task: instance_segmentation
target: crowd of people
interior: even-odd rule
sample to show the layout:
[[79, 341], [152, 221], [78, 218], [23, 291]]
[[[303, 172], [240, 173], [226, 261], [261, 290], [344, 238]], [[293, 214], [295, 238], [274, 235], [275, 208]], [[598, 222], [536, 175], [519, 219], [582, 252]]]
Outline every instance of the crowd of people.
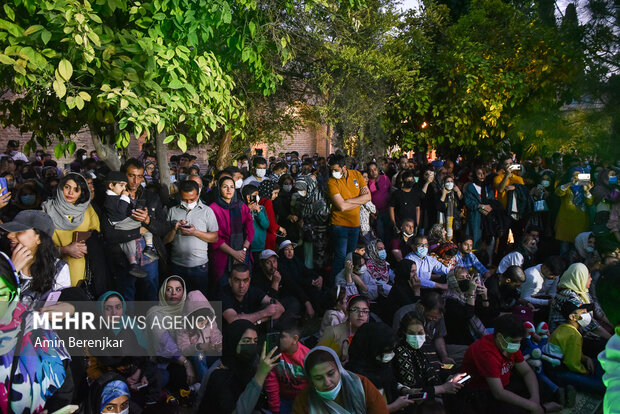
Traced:
[[[62, 167], [41, 149], [29, 158], [19, 151], [19, 143], [11, 140], [0, 160], [0, 350], [3, 366], [0, 382], [0, 412], [51, 413], [73, 403], [86, 413], [176, 412], [183, 406], [208, 413], [544, 413], [575, 405], [576, 390], [605, 398], [606, 408], [620, 406], [620, 313], [617, 299], [620, 292], [620, 164], [570, 154], [517, 160], [513, 154], [485, 160], [426, 159], [425, 154], [380, 157], [363, 164], [338, 152], [326, 158], [294, 151], [267, 157], [243, 155], [222, 171], [196, 163], [196, 157], [187, 153], [169, 158], [170, 184], [163, 185], [153, 148], [146, 143], [138, 157], [126, 159], [120, 171], [112, 171], [93, 151], [77, 150], [74, 161]], [[70, 309], [73, 301], [91, 302], [101, 315], [112, 320], [131, 317], [133, 301], [156, 301], [146, 317], [214, 315], [213, 301], [221, 302], [222, 315], [215, 325], [201, 324], [190, 330], [116, 328], [108, 334], [126, 341], [127, 350], [145, 349], [144, 356], [71, 354], [61, 347], [36, 347], [37, 338], [55, 339], [66, 334], [32, 327], [33, 314]]]

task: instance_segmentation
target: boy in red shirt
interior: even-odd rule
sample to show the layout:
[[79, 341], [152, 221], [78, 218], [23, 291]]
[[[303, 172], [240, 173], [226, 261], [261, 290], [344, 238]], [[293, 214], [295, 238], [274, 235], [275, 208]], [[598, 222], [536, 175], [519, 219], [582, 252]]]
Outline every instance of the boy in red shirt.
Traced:
[[[494, 334], [485, 336], [475, 342], [470, 346], [465, 354], [461, 369], [472, 377], [466, 384], [467, 399], [476, 413], [531, 413], [540, 414], [562, 408], [555, 403], [545, 403], [545, 408], [541, 405], [538, 384], [535, 374], [525, 361], [520, 349], [520, 344], [525, 334], [523, 323], [520, 319], [511, 314], [504, 314], [495, 320]], [[524, 385], [520, 383], [519, 378], [510, 378], [514, 369], [519, 374]], [[520, 395], [529, 395], [528, 399]]]
[[304, 369], [304, 360], [310, 349], [299, 342], [300, 334], [300, 330], [295, 320], [288, 320], [284, 320], [279, 323], [279, 328], [281, 332], [279, 345], [281, 354], [281, 359], [268, 375], [265, 381], [264, 388], [268, 398], [268, 408], [273, 413], [287, 414], [291, 413], [293, 403], [298, 393], [302, 391], [307, 385], [307, 381]]

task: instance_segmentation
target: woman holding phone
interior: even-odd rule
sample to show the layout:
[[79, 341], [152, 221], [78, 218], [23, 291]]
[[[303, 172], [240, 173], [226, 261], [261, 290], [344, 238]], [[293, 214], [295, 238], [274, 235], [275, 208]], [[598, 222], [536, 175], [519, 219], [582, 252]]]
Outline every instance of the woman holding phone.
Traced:
[[568, 252], [572, 243], [579, 234], [590, 230], [589, 218], [587, 212], [587, 207], [593, 205], [593, 197], [590, 191], [593, 186], [591, 182], [584, 182], [579, 180], [579, 175], [586, 171], [581, 167], [573, 167], [569, 173], [569, 181], [562, 184], [556, 188], [555, 193], [561, 200], [560, 206], [555, 225], [556, 237], [561, 243], [562, 253]]
[[254, 236], [250, 248], [254, 261], [258, 262], [258, 256], [265, 248], [265, 242], [267, 235], [267, 231], [270, 225], [270, 223], [265, 206], [260, 205], [261, 196], [260, 198], [258, 189], [255, 185], [248, 184], [243, 187], [242, 193], [244, 200], [250, 211], [253, 220], [254, 232]]
[[254, 227], [249, 207], [237, 198], [235, 182], [231, 176], [222, 176], [218, 181], [216, 202], [209, 204], [217, 219], [218, 225], [218, 241], [211, 246], [210, 253], [211, 272], [209, 277], [210, 283], [216, 283], [210, 286], [210, 295], [217, 296], [220, 285], [224, 276], [228, 274], [235, 262], [246, 263], [248, 258], [247, 251], [251, 244], [254, 237]]
[[76, 173], [69, 173], [59, 181], [56, 193], [56, 197], [43, 203], [42, 208], [53, 220], [55, 229], [53, 237], [54, 243], [60, 248], [61, 258], [68, 263], [71, 277], [71, 286], [76, 286], [78, 282], [86, 276], [86, 263], [85, 256], [88, 252], [85, 241], [74, 241], [74, 233], [79, 232], [100, 231], [100, 225], [99, 218], [90, 203], [90, 190], [84, 177]]

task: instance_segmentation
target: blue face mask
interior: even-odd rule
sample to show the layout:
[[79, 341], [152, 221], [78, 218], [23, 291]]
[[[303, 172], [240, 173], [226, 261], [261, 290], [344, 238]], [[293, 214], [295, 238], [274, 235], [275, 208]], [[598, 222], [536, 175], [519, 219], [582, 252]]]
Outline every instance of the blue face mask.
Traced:
[[417, 248], [416, 253], [420, 258], [424, 258], [428, 253], [428, 247], [425, 247], [421, 246]]
[[609, 179], [609, 183], [610, 185], [614, 185], [618, 183], [618, 177], [616, 176], [610, 176]]
[[341, 389], [342, 385], [342, 380], [339, 380], [338, 384], [332, 390], [326, 391], [316, 391], [318, 395], [322, 398], [326, 400], [333, 401], [337, 396]]
[[36, 200], [36, 196], [34, 195], [21, 195], [20, 198], [22, 204], [26, 206], [31, 206], [35, 204]]
[[378, 256], [381, 260], [385, 260], [387, 258], [387, 254], [385, 250], [382, 250], [378, 251]]

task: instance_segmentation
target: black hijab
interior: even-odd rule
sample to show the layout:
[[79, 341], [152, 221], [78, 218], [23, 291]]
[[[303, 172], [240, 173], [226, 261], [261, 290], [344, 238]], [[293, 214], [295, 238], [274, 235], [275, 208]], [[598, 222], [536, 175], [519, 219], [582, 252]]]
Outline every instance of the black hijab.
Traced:
[[388, 401], [393, 401], [392, 390], [395, 384], [391, 361], [386, 364], [380, 360], [383, 354], [393, 352], [396, 344], [396, 336], [392, 329], [386, 324], [382, 323], [369, 323], [365, 324], [358, 329], [353, 339], [349, 348], [349, 361], [346, 365], [346, 369], [364, 376], [368, 378], [377, 389], [383, 389], [388, 396]]

